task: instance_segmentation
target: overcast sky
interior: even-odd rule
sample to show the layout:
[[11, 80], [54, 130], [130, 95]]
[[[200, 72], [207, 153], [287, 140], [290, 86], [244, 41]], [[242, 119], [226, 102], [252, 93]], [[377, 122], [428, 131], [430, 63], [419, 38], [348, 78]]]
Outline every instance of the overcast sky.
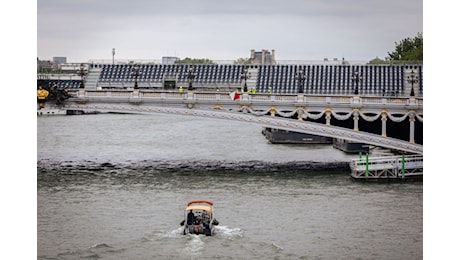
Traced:
[[69, 62], [96, 59], [112, 60], [112, 48], [116, 49], [115, 59], [159, 59], [163, 56], [173, 56], [224, 60], [250, 56], [250, 49], [275, 49], [277, 60], [321, 60], [325, 58], [344, 58], [348, 60], [369, 60], [376, 57], [385, 58], [388, 51], [394, 50], [395, 43], [407, 37], [415, 37], [418, 32], [423, 32], [423, 0], [277, 0], [236, 0], [230, 1], [208, 0], [133, 0], [129, 1], [113, 0], [37, 0], [37, 54], [40, 59], [50, 59], [56, 56], [65, 56]]

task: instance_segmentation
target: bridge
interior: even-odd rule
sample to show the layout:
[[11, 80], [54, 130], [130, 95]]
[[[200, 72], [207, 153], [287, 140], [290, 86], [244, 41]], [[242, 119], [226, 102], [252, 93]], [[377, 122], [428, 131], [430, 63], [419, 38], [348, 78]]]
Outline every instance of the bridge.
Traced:
[[[423, 154], [423, 145], [415, 143], [415, 121], [423, 122], [423, 98], [412, 96], [401, 97], [391, 96], [326, 95], [297, 94], [249, 93], [242, 93], [239, 99], [233, 101], [228, 92], [214, 91], [210, 92], [190, 90], [186, 91], [177, 91], [138, 89], [81, 89], [68, 91], [73, 96], [66, 100], [64, 110], [78, 110], [86, 113], [97, 112], [111, 112], [145, 114], [163, 113], [211, 118], [246, 122], [263, 126], [310, 134], [342, 139], [418, 154]], [[403, 140], [387, 136], [387, 122], [400, 123], [409, 119], [409, 140]], [[368, 122], [381, 121], [381, 128], [378, 134], [360, 131], [360, 119]], [[353, 128], [348, 128], [331, 122], [352, 121]], [[313, 122], [323, 118], [325, 123]]]

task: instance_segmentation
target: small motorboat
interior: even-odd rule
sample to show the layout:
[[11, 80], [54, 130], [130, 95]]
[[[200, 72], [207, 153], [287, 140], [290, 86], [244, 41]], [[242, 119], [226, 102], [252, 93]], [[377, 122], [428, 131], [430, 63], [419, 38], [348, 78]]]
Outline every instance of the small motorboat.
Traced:
[[203, 234], [207, 236], [212, 236], [214, 233], [214, 226], [219, 224], [215, 217], [213, 207], [214, 203], [210, 201], [206, 200], [193, 200], [188, 202], [184, 212], [184, 220], [179, 224], [184, 227], [183, 234]]

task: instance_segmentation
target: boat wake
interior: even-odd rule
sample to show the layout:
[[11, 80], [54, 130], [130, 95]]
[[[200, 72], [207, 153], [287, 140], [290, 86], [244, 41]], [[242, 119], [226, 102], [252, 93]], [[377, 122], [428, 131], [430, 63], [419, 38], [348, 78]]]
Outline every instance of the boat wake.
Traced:
[[233, 228], [225, 226], [215, 226], [215, 235], [219, 237], [221, 237], [232, 240], [236, 238], [241, 238], [243, 237], [243, 233], [241, 229], [239, 228]]
[[187, 240], [187, 241], [184, 247], [183, 252], [187, 255], [194, 256], [201, 255], [202, 252], [205, 246], [205, 242], [202, 240], [203, 236], [201, 235], [188, 234], [187, 236], [186, 234]]
[[[178, 227], [178, 228], [168, 231], [160, 231], [154, 232], [150, 238], [145, 238], [149, 240], [153, 240], [156, 238], [160, 239], [165, 238], [171, 238], [194, 237], [200, 237], [199, 235], [189, 234], [188, 234], [184, 236], [183, 233], [183, 227]], [[218, 225], [220, 226], [215, 226], [215, 231], [214, 236], [221, 238], [231, 239], [243, 237], [243, 233], [241, 229], [239, 228], [234, 228]]]

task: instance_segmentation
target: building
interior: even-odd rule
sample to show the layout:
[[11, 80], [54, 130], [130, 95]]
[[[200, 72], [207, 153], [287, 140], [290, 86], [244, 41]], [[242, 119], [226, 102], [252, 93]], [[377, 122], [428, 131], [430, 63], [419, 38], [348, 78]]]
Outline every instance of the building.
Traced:
[[275, 54], [275, 50], [272, 49], [271, 54], [270, 51], [262, 49], [264, 50], [257, 52], [255, 50], [251, 50], [251, 54], [250, 58], [251, 64], [258, 65], [276, 65]]
[[65, 57], [54, 57], [52, 58], [53, 68], [56, 69], [60, 69], [60, 68], [62, 64], [66, 64], [67, 62], [67, 58]]
[[176, 64], [174, 63], [180, 59], [177, 57], [168, 56], [164, 56], [163, 58], [162, 56], [162, 64], [168, 65], [171, 64]]
[[37, 57], [37, 71], [39, 72], [43, 72], [48, 71], [53, 69], [53, 63], [49, 60], [39, 60]]
[[53, 57], [52, 61], [53, 61], [54, 64], [63, 64], [67, 63], [67, 58], [65, 57]]

